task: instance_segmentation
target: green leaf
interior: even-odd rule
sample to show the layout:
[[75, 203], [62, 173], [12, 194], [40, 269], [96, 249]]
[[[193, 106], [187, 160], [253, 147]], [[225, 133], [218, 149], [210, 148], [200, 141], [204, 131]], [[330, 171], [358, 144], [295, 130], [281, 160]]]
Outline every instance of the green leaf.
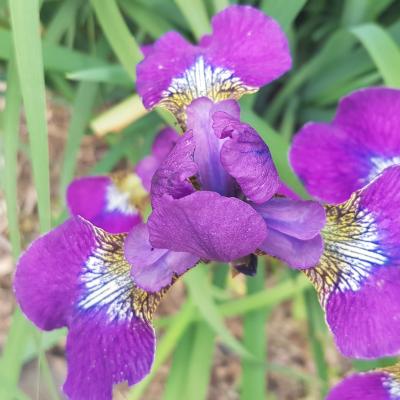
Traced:
[[244, 347], [230, 332], [225, 325], [222, 318], [212, 297], [212, 291], [210, 283], [208, 280], [206, 270], [204, 267], [198, 266], [185, 275], [184, 280], [188, 287], [191, 298], [198, 309], [202, 317], [221, 338], [224, 343], [242, 357], [247, 358], [254, 359]]
[[39, 222], [42, 233], [48, 231], [51, 225], [50, 216], [49, 158], [48, 151], [45, 92], [42, 56], [42, 50], [40, 38], [39, 9], [37, 1], [12, 0], [9, 4], [12, 26], [12, 30], [16, 61], [29, 134], [32, 165], [34, 178], [38, 199]]
[[135, 66], [142, 58], [142, 54], [138, 45], [128, 29], [115, 0], [90, 0], [102, 29], [116, 55], [130, 77], [131, 77], [134, 82], [136, 78], [136, 71]]
[[199, 39], [205, 34], [211, 30], [206, 8], [203, 0], [193, 0], [189, 1], [185, 0], [175, 0], [175, 2], [184, 16], [188, 23], [195, 37]]
[[[240, 399], [243, 400], [266, 399], [266, 369], [265, 364], [267, 347], [266, 330], [266, 323], [269, 312], [266, 308], [261, 308], [247, 313], [244, 317], [244, 344], [249, 351], [263, 362], [257, 362], [250, 360], [242, 360], [242, 381]], [[247, 287], [247, 293], [252, 294], [265, 291], [265, 265], [259, 265], [256, 277], [246, 277]]]
[[350, 29], [350, 31], [359, 39], [366, 49], [374, 62], [386, 85], [393, 87], [400, 87], [400, 50], [397, 44], [388, 33], [388, 32], [377, 24], [370, 23]]

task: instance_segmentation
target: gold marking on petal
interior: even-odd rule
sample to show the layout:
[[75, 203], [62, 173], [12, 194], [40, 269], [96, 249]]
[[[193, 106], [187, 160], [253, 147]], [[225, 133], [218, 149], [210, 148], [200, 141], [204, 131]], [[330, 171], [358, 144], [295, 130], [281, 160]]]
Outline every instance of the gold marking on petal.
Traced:
[[213, 67], [207, 64], [202, 56], [199, 56], [193, 65], [189, 68], [179, 77], [173, 78], [168, 89], [163, 91], [158, 105], [167, 109], [174, 114], [181, 126], [184, 128], [186, 123], [186, 116], [185, 111], [187, 106], [195, 99], [202, 97], [207, 97], [216, 102], [228, 99], [238, 99], [243, 95], [247, 93], [255, 93], [259, 88], [246, 85], [242, 82], [240, 78], [234, 75], [234, 71], [219, 67]]
[[363, 281], [369, 277], [373, 268], [377, 266], [384, 265], [387, 261], [387, 257], [379, 246], [379, 233], [372, 214], [360, 207], [360, 192], [355, 192], [347, 202], [334, 206], [325, 206], [327, 221], [322, 233], [324, 241], [324, 252], [317, 266], [304, 271], [315, 287], [317, 291], [322, 305], [325, 306], [329, 295], [336, 291], [344, 292], [348, 290], [355, 291], [360, 289]]
[[168, 290], [171, 285], [155, 293], [149, 293], [137, 287], [132, 279], [130, 272], [132, 266], [125, 260], [123, 246], [127, 234], [109, 234], [99, 228], [93, 226], [92, 228], [96, 241], [96, 245], [93, 251], [88, 258], [81, 272], [80, 280], [84, 288], [83, 290], [84, 294], [78, 302], [78, 307], [83, 310], [94, 309], [103, 309], [110, 320], [124, 320], [134, 316], [150, 322], [157, 307], [163, 296]]

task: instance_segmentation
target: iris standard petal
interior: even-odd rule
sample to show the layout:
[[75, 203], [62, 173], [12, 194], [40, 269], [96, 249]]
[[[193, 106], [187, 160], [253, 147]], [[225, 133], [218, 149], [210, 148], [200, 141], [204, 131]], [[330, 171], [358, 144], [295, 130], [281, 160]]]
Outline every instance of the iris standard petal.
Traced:
[[199, 258], [189, 253], [170, 251], [172, 250], [154, 248], [149, 241], [148, 227], [144, 224], [139, 224], [133, 228], [131, 232], [129, 233], [125, 242], [125, 256], [127, 260], [131, 265], [131, 275], [137, 286], [145, 290], [152, 292], [156, 292], [172, 283], [174, 277], [184, 273], [198, 262]]
[[400, 353], [400, 299], [398, 295], [400, 288], [400, 217], [398, 212], [400, 205], [400, 167], [395, 166], [387, 169], [366, 187], [355, 193], [347, 202], [337, 206], [326, 206], [327, 223], [322, 232], [325, 248], [319, 264], [316, 268], [308, 269], [306, 273], [318, 291], [321, 303], [325, 309], [327, 322], [334, 336], [339, 350], [348, 357], [373, 358], [394, 355]]
[[96, 227], [81, 217], [74, 217], [35, 241], [21, 257], [18, 263], [14, 284], [15, 293], [22, 310], [27, 317], [42, 329], [54, 329], [64, 326], [68, 327], [67, 348], [68, 374], [64, 389], [65, 393], [72, 399], [82, 399], [111, 400], [113, 384], [123, 381], [133, 384], [139, 381], [149, 372], [154, 358], [155, 338], [150, 322], [153, 313], [163, 293], [150, 294], [136, 287], [130, 275], [130, 264], [124, 259], [123, 246], [126, 234], [112, 235]]
[[248, 6], [231, 6], [215, 16], [212, 21], [213, 33], [202, 38], [199, 46], [193, 46], [176, 33], [168, 33], [156, 42], [152, 51], [137, 67], [137, 88], [147, 108], [161, 105], [172, 111], [183, 124], [185, 120], [185, 109], [194, 99], [205, 96], [215, 101], [240, 98], [243, 94], [257, 91], [259, 87], [277, 78], [290, 68], [291, 60], [287, 40], [277, 22], [256, 9]]
[[154, 247], [165, 248], [176, 251], [191, 253], [205, 260], [232, 261], [252, 253], [257, 249], [266, 236], [266, 226], [261, 216], [249, 205], [239, 199], [223, 197], [214, 192], [200, 191], [177, 200], [165, 196], [160, 205], [153, 210], [148, 222], [151, 243]]
[[223, 112], [217, 110], [213, 115], [214, 126], [216, 135], [226, 139], [222, 146], [221, 153], [221, 162], [224, 168], [237, 182], [245, 195], [252, 201], [256, 203], [263, 203], [270, 199], [276, 192], [279, 186], [279, 177], [270, 152], [268, 147], [254, 129], [250, 126], [240, 122], [239, 117]]
[[75, 216], [79, 215], [88, 220], [98, 227], [103, 229], [111, 233], [118, 233], [127, 232], [135, 225], [141, 221], [141, 217], [138, 208], [147, 196], [147, 192], [145, 192], [140, 180], [135, 174], [103, 176], [84, 177], [73, 180], [68, 187], [66, 197], [70, 214]]
[[209, 99], [204, 97], [194, 100], [187, 110], [188, 129], [192, 131], [195, 144], [194, 157], [194, 161], [198, 168], [199, 183], [202, 189], [217, 192], [223, 195], [233, 195], [233, 180], [221, 164], [221, 148], [224, 143], [224, 139], [219, 138], [214, 134], [213, 125], [213, 114], [221, 112], [228, 113], [234, 118], [239, 118], [240, 110], [238, 103], [233, 100], [226, 100], [218, 103], [214, 103]]
[[195, 190], [189, 179], [197, 174], [198, 168], [194, 160], [195, 143], [192, 132], [188, 131], [182, 136], [178, 140], [175, 146], [161, 164], [153, 176], [151, 188], [151, 201], [154, 208], [159, 203], [164, 195], [168, 195], [174, 198], [179, 198], [187, 195], [191, 193]]

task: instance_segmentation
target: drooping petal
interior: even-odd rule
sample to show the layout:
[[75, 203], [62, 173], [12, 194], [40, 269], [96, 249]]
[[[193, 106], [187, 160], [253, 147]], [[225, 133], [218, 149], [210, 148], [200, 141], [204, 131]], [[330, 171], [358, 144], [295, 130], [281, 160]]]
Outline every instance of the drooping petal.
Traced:
[[187, 108], [188, 129], [192, 131], [195, 144], [194, 160], [198, 168], [198, 173], [202, 190], [206, 190], [215, 191], [224, 195], [232, 195], [232, 191], [233, 181], [221, 164], [221, 157], [220, 153], [224, 140], [219, 138], [214, 134], [212, 117], [215, 113], [222, 112], [227, 113], [235, 118], [239, 118], [240, 110], [238, 103], [232, 100], [223, 101], [215, 104], [209, 99], [204, 97], [193, 101], [194, 102]]
[[193, 137], [193, 133], [189, 131], [182, 135], [178, 140], [175, 146], [170, 152], [155, 173], [152, 180], [151, 191], [151, 200], [154, 208], [164, 195], [169, 195], [176, 199], [187, 195], [191, 193], [195, 190], [189, 178], [197, 174], [198, 168], [194, 160], [195, 143]]
[[149, 241], [148, 227], [144, 224], [139, 224], [132, 229], [125, 242], [125, 256], [127, 260], [131, 265], [131, 275], [137, 286], [143, 289], [151, 292], [155, 292], [171, 284], [174, 276], [181, 275], [198, 262], [199, 258], [189, 253], [181, 252], [176, 252], [165, 249], [160, 249], [152, 247]]
[[118, 233], [127, 232], [135, 225], [141, 221], [141, 218], [138, 209], [148, 195], [142, 186], [139, 178], [134, 174], [85, 177], [76, 179], [68, 186], [66, 195], [68, 207], [71, 215], [79, 215], [93, 223], [95, 225], [111, 233]]
[[179, 137], [176, 131], [169, 127], [168, 127], [161, 130], [155, 138], [152, 147], [152, 153], [142, 159], [136, 164], [135, 169], [136, 174], [139, 176], [145, 189], [150, 193], [151, 187], [151, 181], [154, 174], [162, 162], [175, 145]]
[[370, 170], [368, 155], [363, 147], [356, 143], [345, 132], [342, 128], [323, 123], [308, 123], [295, 135], [290, 152], [290, 161], [293, 168], [311, 195], [323, 201], [333, 204], [340, 203], [347, 200], [351, 194], [362, 186]]
[[343, 98], [340, 102], [336, 116], [331, 124], [312, 123], [306, 125], [295, 137], [291, 151], [290, 157], [292, 165], [296, 172], [304, 182], [306, 187], [314, 196], [331, 203], [339, 203], [348, 199], [352, 192], [361, 188], [370, 182], [387, 167], [400, 163], [400, 140], [397, 133], [400, 129], [400, 90], [387, 88], [370, 88], [357, 91]]
[[245, 195], [252, 201], [256, 203], [263, 203], [270, 199], [276, 192], [279, 186], [279, 177], [270, 152], [267, 146], [255, 130], [250, 126], [240, 122], [239, 118], [217, 110], [213, 115], [214, 125], [216, 129], [216, 134], [223, 138], [230, 138], [224, 142], [221, 151], [221, 162], [224, 168], [231, 176], [235, 178]]
[[328, 395], [326, 400], [400, 400], [400, 382], [399, 365], [394, 366], [365, 373], [359, 373], [351, 375], [342, 381], [332, 389]]
[[400, 217], [398, 212], [400, 205], [400, 167], [393, 166], [387, 169], [369, 185], [352, 195], [349, 201], [340, 205], [326, 207], [327, 223], [322, 232], [325, 245], [324, 253], [317, 267], [305, 272], [315, 286], [326, 313], [327, 322], [334, 336], [337, 346], [343, 354], [350, 357], [373, 358], [394, 355], [400, 352], [400, 338], [398, 334], [400, 327], [400, 299], [398, 295], [400, 288]]
[[195, 98], [208, 97], [213, 100], [236, 99], [247, 93], [255, 92], [259, 87], [277, 78], [291, 67], [291, 59], [287, 41], [283, 32], [275, 21], [258, 10], [247, 6], [230, 6], [212, 19], [213, 34], [202, 38], [199, 46], [192, 46], [176, 33], [167, 33], [154, 44], [152, 52], [137, 66], [137, 89], [148, 109], [157, 105], [164, 106], [176, 115], [179, 120], [185, 121], [185, 109]]
[[136, 287], [130, 275], [130, 264], [124, 259], [123, 245], [126, 235], [122, 234], [116, 235], [109, 234], [80, 217], [74, 217], [35, 241], [22, 256], [18, 262], [14, 285], [16, 296], [24, 314], [40, 328], [48, 330], [65, 326], [69, 328], [67, 343], [68, 374], [64, 389], [65, 393], [72, 399], [87, 399], [112, 400], [112, 384], [127, 380], [130, 385], [138, 382], [149, 372], [154, 358], [155, 338], [150, 322], [153, 313], [163, 293], [150, 294]]
[[188, 252], [206, 260], [231, 261], [245, 256], [255, 251], [264, 239], [266, 235], [266, 226], [260, 215], [247, 204], [239, 199], [223, 197], [213, 192], [199, 191], [178, 200], [165, 197], [158, 207], [153, 210], [148, 222], [151, 243], [154, 247], [171, 249], [175, 251]]

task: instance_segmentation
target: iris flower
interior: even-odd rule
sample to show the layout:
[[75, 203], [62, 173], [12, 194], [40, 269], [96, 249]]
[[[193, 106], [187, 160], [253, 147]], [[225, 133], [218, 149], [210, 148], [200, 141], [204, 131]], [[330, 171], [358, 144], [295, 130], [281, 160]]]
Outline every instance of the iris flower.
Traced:
[[323, 244], [319, 233], [325, 222], [325, 211], [317, 202], [294, 200], [276, 195], [280, 186], [279, 178], [267, 146], [252, 127], [240, 121], [239, 104], [234, 100], [226, 100], [216, 103], [207, 98], [200, 98], [193, 101], [187, 109], [187, 121], [188, 129], [162, 163], [152, 179], [151, 194], [153, 211], [149, 218], [147, 226], [134, 227], [126, 241], [126, 257], [132, 265], [132, 274], [137, 284], [145, 290], [156, 291], [170, 282], [175, 273], [182, 273], [184, 269], [178, 262], [155, 265], [151, 261], [151, 255], [156, 248], [185, 254], [184, 263], [191, 254], [199, 260], [213, 260], [232, 263], [240, 266], [240, 272], [254, 272], [255, 254], [266, 253], [280, 258], [296, 268], [314, 267], [322, 254]]
[[325, 250], [318, 267], [305, 271], [317, 289], [329, 326], [342, 353], [348, 357], [372, 358], [399, 354], [400, 350], [400, 299], [398, 295], [400, 288], [399, 228], [400, 224], [400, 166], [396, 166], [400, 155], [400, 140], [398, 134], [400, 127], [400, 90], [385, 88], [371, 88], [358, 91], [342, 99], [334, 120], [331, 124], [319, 123], [307, 123], [295, 137], [290, 153], [292, 166], [311, 194], [327, 202], [345, 202], [336, 206], [327, 206], [327, 223], [322, 233], [325, 244]]
[[395, 365], [393, 366], [384, 368], [364, 373], [357, 373], [350, 376], [345, 379], [332, 389], [328, 395], [326, 400], [400, 400], [400, 365]]

